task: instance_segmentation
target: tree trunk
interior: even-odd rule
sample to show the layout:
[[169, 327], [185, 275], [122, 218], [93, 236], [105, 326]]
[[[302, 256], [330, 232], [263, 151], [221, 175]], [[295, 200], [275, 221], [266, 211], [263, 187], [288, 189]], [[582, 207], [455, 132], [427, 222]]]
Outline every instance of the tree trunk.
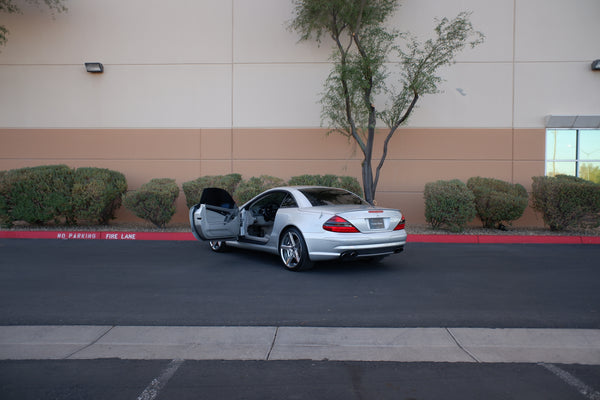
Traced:
[[374, 197], [375, 191], [373, 185], [373, 177], [371, 163], [365, 158], [362, 164], [362, 173], [363, 187], [365, 199], [369, 204], [374, 205]]
[[[374, 124], [368, 128], [368, 137], [364, 154], [365, 156], [362, 166], [363, 186], [365, 197], [365, 199], [369, 204], [374, 205], [376, 188], [373, 175], [372, 164], [372, 154], [373, 150], [375, 133]], [[373, 116], [374, 118], [374, 112], [372, 112]]]

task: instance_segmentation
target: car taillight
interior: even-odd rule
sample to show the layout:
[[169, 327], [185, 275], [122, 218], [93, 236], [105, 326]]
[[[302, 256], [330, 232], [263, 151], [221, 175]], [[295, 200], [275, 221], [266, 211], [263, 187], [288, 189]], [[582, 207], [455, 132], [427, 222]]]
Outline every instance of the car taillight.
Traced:
[[336, 215], [332, 217], [327, 221], [323, 225], [323, 229], [333, 232], [344, 233], [355, 233], [360, 231], [350, 223], [350, 222], [343, 218]]
[[405, 229], [405, 219], [403, 216], [401, 220], [394, 229], [394, 231], [402, 230]]

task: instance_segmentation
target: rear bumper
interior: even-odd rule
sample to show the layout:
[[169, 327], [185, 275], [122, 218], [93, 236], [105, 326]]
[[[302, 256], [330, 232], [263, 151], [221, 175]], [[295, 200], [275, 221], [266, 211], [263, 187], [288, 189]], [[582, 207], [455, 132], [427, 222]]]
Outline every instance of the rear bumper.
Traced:
[[367, 257], [385, 256], [387, 255], [401, 253], [404, 249], [404, 244], [399, 246], [395, 246], [383, 248], [370, 249], [360, 250], [349, 250], [341, 254], [340, 257], [343, 260], [348, 260], [356, 258]]
[[304, 237], [308, 248], [310, 258], [314, 261], [329, 260], [339, 258], [346, 258], [369, 257], [394, 254], [402, 251], [406, 242], [407, 235], [405, 230], [371, 234], [356, 233], [334, 233], [328, 232], [315, 234], [305, 233]]

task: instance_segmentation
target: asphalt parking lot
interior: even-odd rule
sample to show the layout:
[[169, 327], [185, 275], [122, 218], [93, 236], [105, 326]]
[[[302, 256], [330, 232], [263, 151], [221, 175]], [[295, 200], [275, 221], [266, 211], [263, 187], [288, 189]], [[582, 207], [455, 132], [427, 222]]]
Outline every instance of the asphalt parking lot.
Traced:
[[54, 399], [112, 399], [116, 400], [147, 399], [318, 399], [391, 399], [395, 400], [438, 399], [458, 400], [471, 399], [505, 400], [509, 399], [550, 400], [590, 399], [597, 398], [593, 391], [583, 395], [579, 389], [585, 390], [599, 385], [600, 367], [561, 365], [561, 369], [587, 383], [585, 388], [572, 387], [542, 366], [534, 364], [389, 363], [310, 361], [183, 361], [167, 382], [160, 380], [172, 364], [170, 360], [110, 360], [79, 361], [0, 361], [0, 375], [2, 379], [0, 394], [5, 400]]
[[327, 263], [303, 274], [284, 271], [275, 256], [239, 251], [216, 255], [200, 242], [133, 242], [30, 240], [0, 240], [0, 398], [424, 398], [463, 398], [600, 399], [600, 294], [598, 290], [600, 245], [410, 244], [405, 252], [375, 265], [366, 263]]

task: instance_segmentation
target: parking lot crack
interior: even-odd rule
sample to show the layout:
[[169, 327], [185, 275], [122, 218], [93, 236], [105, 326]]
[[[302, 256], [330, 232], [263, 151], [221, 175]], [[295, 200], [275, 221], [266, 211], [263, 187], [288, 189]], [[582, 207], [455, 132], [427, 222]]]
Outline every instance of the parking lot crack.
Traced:
[[449, 328], [444, 328], [459, 348], [477, 363], [481, 363], [481, 361], [465, 348], [458, 340]]
[[83, 351], [88, 348], [94, 345], [100, 340], [104, 337], [116, 327], [117, 326], [113, 325], [94, 340], [90, 343], [79, 349], [75, 351], [63, 358], [64, 360], [69, 359], [75, 355], [76, 354]]
[[270, 359], [271, 353], [275, 345], [279, 328], [280, 327], [276, 327], [272, 342], [266, 358], [267, 362]]

